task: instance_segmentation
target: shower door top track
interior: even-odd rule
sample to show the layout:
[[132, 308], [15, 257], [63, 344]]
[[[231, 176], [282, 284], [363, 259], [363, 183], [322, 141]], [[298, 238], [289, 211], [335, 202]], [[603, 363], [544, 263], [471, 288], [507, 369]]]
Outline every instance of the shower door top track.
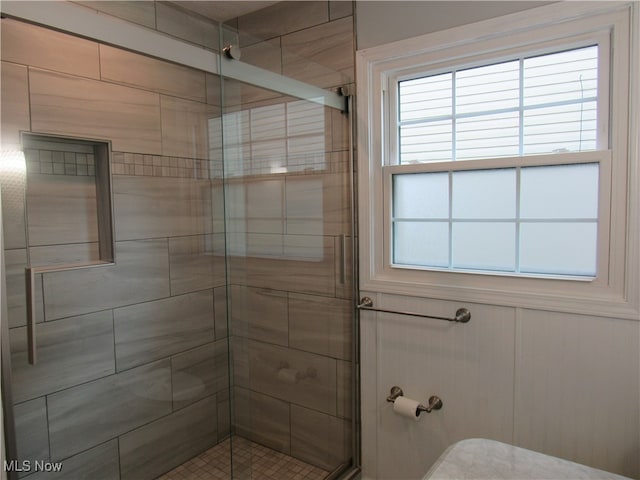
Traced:
[[13, 2], [3, 2], [0, 6], [3, 15], [72, 34], [185, 66], [198, 69], [216, 75], [220, 75], [219, 61], [224, 61], [225, 77], [344, 111], [346, 107], [345, 98], [338, 94], [258, 67], [221, 56], [217, 53], [177, 39], [173, 39], [161, 33], [132, 24], [117, 18], [102, 15], [85, 7], [63, 2]]

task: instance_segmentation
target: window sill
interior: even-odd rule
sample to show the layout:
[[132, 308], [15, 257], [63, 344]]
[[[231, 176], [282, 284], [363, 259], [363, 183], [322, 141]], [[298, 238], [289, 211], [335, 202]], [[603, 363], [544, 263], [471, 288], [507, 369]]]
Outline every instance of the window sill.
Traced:
[[[413, 276], [403, 273], [404, 280], [400, 280], [389, 274], [379, 274], [365, 279], [361, 273], [360, 289], [364, 291], [373, 291], [382, 293], [474, 303], [511, 306], [511, 307], [553, 311], [607, 317], [640, 321], [640, 305], [629, 301], [621, 290], [602, 287], [596, 287], [583, 294], [574, 292], [568, 293], [566, 288], [550, 288], [548, 282], [554, 282], [556, 279], [551, 279], [500, 277], [488, 274], [482, 275], [474, 285], [445, 285], [432, 282], [417, 282], [405, 279]], [[531, 285], [537, 281], [544, 281], [547, 288], [532, 288]], [[514, 286], [520, 279], [526, 281], [527, 288]], [[557, 279], [559, 285], [567, 280]], [[580, 281], [581, 287], [587, 282]]]

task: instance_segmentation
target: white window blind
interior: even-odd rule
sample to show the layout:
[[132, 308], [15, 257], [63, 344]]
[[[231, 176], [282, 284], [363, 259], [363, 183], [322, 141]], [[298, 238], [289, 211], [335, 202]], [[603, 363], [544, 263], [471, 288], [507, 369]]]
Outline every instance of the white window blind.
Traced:
[[504, 62], [452, 71], [401, 81], [398, 86], [399, 114], [399, 164], [407, 164], [428, 162], [516, 156], [521, 155], [587, 151], [597, 149], [598, 45], [536, 56], [519, 58]]

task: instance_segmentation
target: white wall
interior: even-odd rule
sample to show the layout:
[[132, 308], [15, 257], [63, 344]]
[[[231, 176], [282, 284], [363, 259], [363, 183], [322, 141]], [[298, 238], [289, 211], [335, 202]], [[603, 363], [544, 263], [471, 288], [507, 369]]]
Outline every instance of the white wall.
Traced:
[[[640, 322], [636, 321], [485, 304], [459, 304], [442, 299], [407, 297], [369, 292], [360, 292], [388, 308], [450, 316], [462, 305], [472, 310], [472, 321], [465, 325], [395, 315], [361, 312], [361, 362], [363, 469], [365, 479], [420, 479], [446, 447], [460, 439], [476, 437], [491, 438], [635, 478], [640, 478]], [[362, 49], [510, 13], [540, 5], [533, 2], [357, 2], [357, 45]], [[385, 399], [393, 385], [400, 385], [408, 396], [426, 402], [430, 395], [439, 395], [444, 403], [443, 410], [426, 415], [416, 422], [397, 416]]]
[[536, 7], [554, 2], [526, 1], [374, 1], [358, 1], [356, 3], [356, 34], [358, 50], [438, 31]]
[[[365, 478], [392, 479], [420, 479], [448, 445], [462, 439], [480, 437], [498, 440], [632, 477], [640, 476], [639, 378], [640, 370], [638, 362], [640, 322], [634, 321], [488, 305], [394, 296], [363, 292], [374, 298], [375, 303], [389, 308], [451, 316], [460, 305], [469, 308], [473, 317], [467, 325], [395, 315], [364, 312], [361, 317], [361, 358], [363, 463]], [[442, 410], [425, 415], [417, 422], [396, 415], [385, 399], [393, 385], [400, 385], [407, 396], [426, 402], [430, 395], [439, 395], [445, 404]]]

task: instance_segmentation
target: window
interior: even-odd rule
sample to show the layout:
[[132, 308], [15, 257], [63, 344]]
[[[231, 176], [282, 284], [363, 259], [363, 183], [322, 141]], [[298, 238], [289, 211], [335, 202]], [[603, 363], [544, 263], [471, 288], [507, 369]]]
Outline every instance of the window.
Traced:
[[515, 167], [458, 171], [455, 165], [447, 170], [392, 174], [392, 265], [459, 270], [474, 270], [521, 274], [562, 275], [577, 277], [595, 277], [597, 269], [598, 184], [600, 166], [598, 162], [564, 164], [566, 157], [544, 158], [545, 154], [588, 151], [607, 148], [607, 116], [602, 111], [602, 128], [598, 129], [598, 105], [598, 84], [599, 62], [603, 69], [600, 90], [606, 92], [607, 58], [600, 62], [598, 52], [607, 50], [608, 42], [603, 38], [597, 45], [534, 56], [523, 55], [515, 59], [401, 80], [392, 77], [398, 100], [398, 156], [387, 160], [401, 165], [535, 155], [540, 166], [520, 167], [521, 160], [513, 157], [505, 162]]
[[629, 148], [629, 5], [617, 5], [606, 12], [583, 5], [563, 4], [404, 41], [405, 45], [383, 46], [358, 53], [359, 71], [360, 117], [368, 119], [360, 152], [360, 217], [364, 233], [360, 253], [371, 260], [361, 271], [362, 288], [392, 293], [484, 301], [498, 296], [514, 305], [539, 306], [542, 300], [557, 310], [609, 311], [612, 303], [637, 314], [637, 295], [627, 294], [635, 281], [626, 269], [638, 259], [629, 255], [635, 219], [622, 214], [638, 207], [630, 205], [629, 172], [638, 162]]
[[469, 270], [592, 277], [596, 275], [599, 163], [583, 163], [576, 164], [393, 175], [393, 264], [442, 268], [454, 270]]
[[[398, 81], [399, 115], [399, 163], [403, 164], [578, 151], [595, 150], [597, 146], [598, 62], [599, 45], [529, 57], [522, 57], [508, 61]], [[606, 56], [607, 42], [603, 38], [601, 49]]]

